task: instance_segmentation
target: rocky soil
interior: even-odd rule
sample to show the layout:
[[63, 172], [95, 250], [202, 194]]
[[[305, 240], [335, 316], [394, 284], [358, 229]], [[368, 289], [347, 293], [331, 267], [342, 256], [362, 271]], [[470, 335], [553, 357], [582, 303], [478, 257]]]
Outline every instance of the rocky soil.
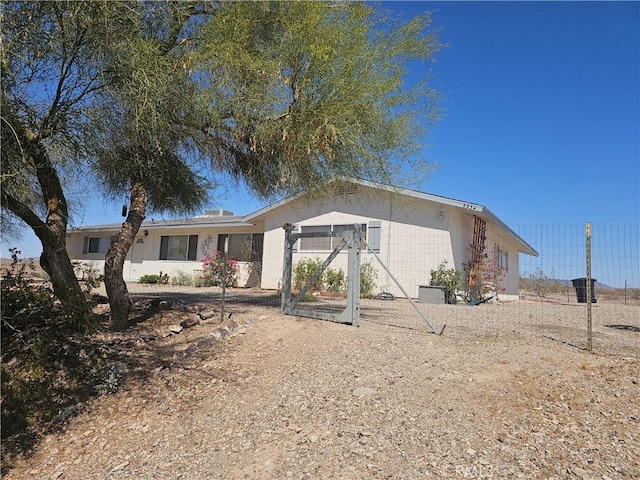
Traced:
[[[389, 323], [363, 320], [359, 328], [281, 315], [277, 309], [257, 306], [231, 309], [233, 321], [220, 326], [218, 316], [201, 320], [188, 311], [164, 310], [123, 334], [99, 334], [109, 353], [125, 372], [125, 383], [116, 393], [104, 395], [78, 407], [61, 432], [44, 437], [30, 456], [17, 460], [6, 479], [206, 479], [519, 478], [640, 479], [640, 334], [639, 307], [618, 311], [599, 305], [595, 354], [586, 353], [570, 336], [548, 333], [575, 330], [575, 324], [546, 307], [545, 320], [538, 320], [520, 301], [513, 304], [473, 307], [445, 306], [433, 315], [448, 326], [441, 337], [422, 329], [398, 328]], [[629, 328], [605, 328], [607, 322]]]

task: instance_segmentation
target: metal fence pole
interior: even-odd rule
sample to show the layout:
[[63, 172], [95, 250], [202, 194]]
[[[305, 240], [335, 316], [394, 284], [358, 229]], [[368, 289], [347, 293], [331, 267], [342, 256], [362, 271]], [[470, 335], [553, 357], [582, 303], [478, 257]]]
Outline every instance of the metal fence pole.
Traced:
[[223, 322], [225, 313], [226, 294], [227, 278], [228, 274], [227, 265], [228, 258], [229, 236], [225, 240], [222, 255], [223, 262], [222, 273], [222, 278], [221, 309], [221, 322]]
[[590, 222], [586, 222], [586, 274], [587, 318], [587, 348], [589, 352], [593, 353], [592, 324], [592, 286], [591, 281], [592, 277], [591, 268], [591, 226]]
[[281, 303], [281, 309], [285, 314], [289, 314], [291, 310], [291, 298], [292, 276], [292, 266], [293, 254], [292, 233], [295, 225], [287, 223], [282, 227], [285, 231], [284, 254], [282, 280]]

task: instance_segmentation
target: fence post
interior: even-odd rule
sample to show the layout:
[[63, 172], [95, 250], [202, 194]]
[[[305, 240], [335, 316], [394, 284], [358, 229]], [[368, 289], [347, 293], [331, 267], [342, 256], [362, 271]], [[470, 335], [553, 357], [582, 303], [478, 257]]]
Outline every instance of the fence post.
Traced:
[[223, 262], [222, 277], [221, 310], [220, 317], [220, 321], [223, 322], [225, 313], [226, 294], [227, 278], [228, 274], [227, 265], [228, 257], [229, 237], [225, 238], [225, 240], [222, 255]]
[[284, 255], [282, 281], [281, 302], [281, 308], [284, 314], [290, 313], [291, 309], [291, 297], [292, 275], [292, 266], [293, 252], [292, 233], [295, 226], [291, 224], [287, 223], [282, 227], [285, 231]]
[[592, 276], [591, 269], [591, 225], [589, 221], [586, 224], [586, 291], [587, 299], [586, 297], [587, 305], [587, 348], [590, 353], [593, 353], [592, 332], [592, 289], [591, 280]]

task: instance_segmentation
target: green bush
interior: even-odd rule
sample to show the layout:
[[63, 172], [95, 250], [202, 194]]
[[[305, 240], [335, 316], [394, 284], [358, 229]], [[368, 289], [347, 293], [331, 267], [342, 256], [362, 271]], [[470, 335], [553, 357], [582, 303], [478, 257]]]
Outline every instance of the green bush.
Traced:
[[[345, 293], [347, 290], [347, 277], [342, 269], [334, 269], [327, 267], [318, 280], [310, 289], [310, 291], [332, 292]], [[321, 259], [310, 259], [306, 258], [301, 260], [294, 266], [293, 273], [294, 276], [293, 285], [294, 290], [300, 290], [312, 277], [317, 270], [321, 267], [322, 263]], [[369, 298], [374, 295], [376, 275], [375, 271], [370, 263], [362, 263], [360, 271], [360, 295]]]
[[72, 264], [77, 278], [79, 275], [79, 280], [81, 283], [83, 292], [87, 295], [90, 295], [93, 289], [97, 288], [104, 279], [104, 275], [93, 265], [78, 261], [73, 261]]
[[328, 267], [323, 273], [321, 277], [321, 283], [324, 289], [324, 291], [344, 293], [347, 289], [346, 277], [342, 269], [334, 270]]
[[445, 287], [445, 297], [447, 303], [456, 303], [456, 291], [461, 287], [461, 272], [453, 268], [447, 268], [447, 260], [443, 260], [435, 270], [431, 270], [430, 286], [436, 286]]
[[191, 274], [181, 271], [177, 271], [171, 278], [171, 284], [177, 286], [190, 286], [194, 284], [194, 280]]
[[[534, 273], [525, 273], [520, 279], [520, 285], [521, 289], [528, 291], [540, 297], [544, 297], [551, 293], [562, 292], [562, 287], [561, 283], [554, 279], [549, 277], [540, 267], [537, 267]], [[553, 269], [551, 273], [552, 277], [554, 274]]]
[[[293, 288], [296, 290], [301, 290], [306, 283], [310, 280], [317, 269], [321, 266], [323, 262], [316, 258], [315, 260], [307, 258], [303, 258], [293, 267]], [[322, 291], [322, 277], [318, 281], [311, 286], [310, 291]]]
[[46, 284], [34, 285], [27, 277], [27, 270], [36, 270], [33, 261], [29, 264], [23, 263], [19, 265], [18, 256], [21, 252], [16, 248], [10, 248], [12, 262], [0, 283], [0, 303], [2, 311], [3, 327], [7, 321], [14, 326], [20, 323], [21, 317], [28, 317], [38, 313], [50, 313], [53, 309], [55, 298], [50, 288]]
[[376, 285], [375, 281], [377, 277], [376, 273], [371, 263], [362, 263], [360, 270], [360, 295], [365, 298], [373, 298]]
[[141, 276], [138, 282], [144, 284], [167, 284], [169, 280], [168, 274], [163, 274], [161, 271], [160, 274], [148, 274]]

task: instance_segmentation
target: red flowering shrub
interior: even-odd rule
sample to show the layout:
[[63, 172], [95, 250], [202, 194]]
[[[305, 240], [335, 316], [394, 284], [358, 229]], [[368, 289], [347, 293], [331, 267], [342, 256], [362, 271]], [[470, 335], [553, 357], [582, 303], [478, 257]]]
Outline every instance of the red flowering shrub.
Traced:
[[225, 257], [219, 251], [215, 251], [213, 255], [205, 257], [201, 260], [203, 272], [200, 278], [202, 286], [215, 286], [236, 287], [238, 282], [238, 266], [235, 260]]

